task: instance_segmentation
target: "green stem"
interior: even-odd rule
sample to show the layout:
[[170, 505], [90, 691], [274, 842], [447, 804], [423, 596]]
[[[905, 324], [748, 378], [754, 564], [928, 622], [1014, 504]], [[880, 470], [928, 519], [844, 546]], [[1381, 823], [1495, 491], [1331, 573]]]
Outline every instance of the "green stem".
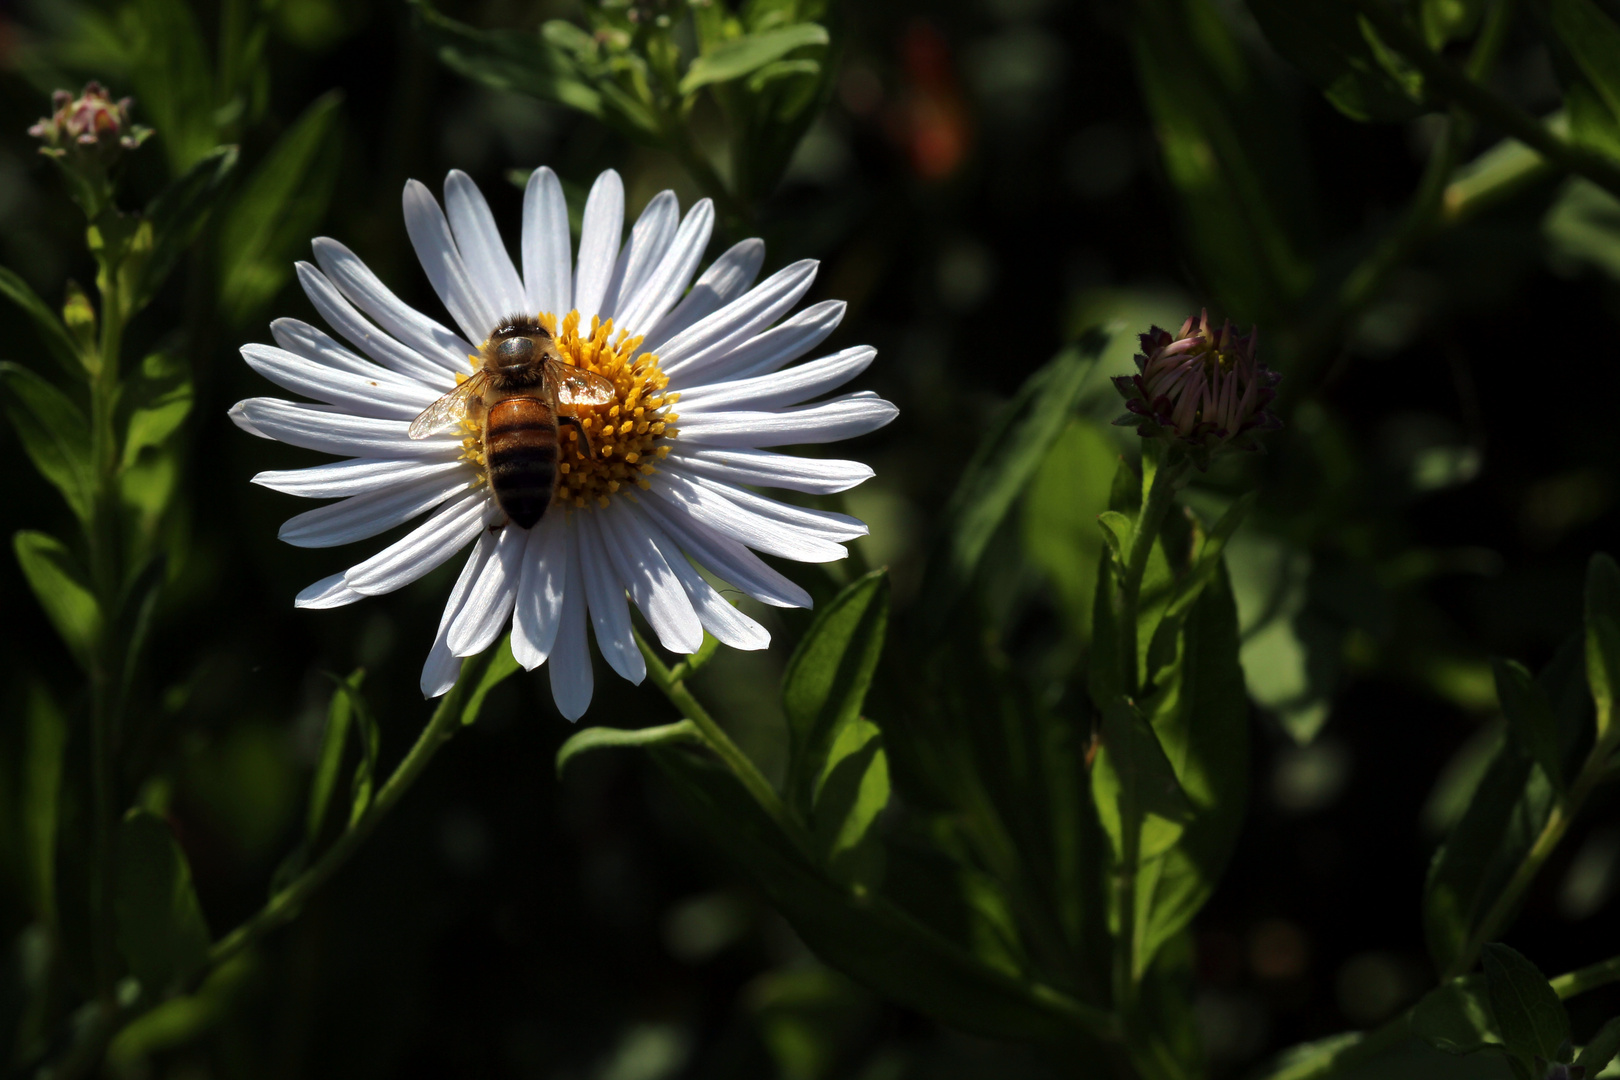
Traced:
[[1620, 981], [1620, 955], [1554, 978], [1549, 983], [1561, 999], [1567, 999]]
[[1524, 895], [1547, 860], [1564, 837], [1590, 795], [1609, 775], [1609, 759], [1620, 742], [1620, 727], [1616, 727], [1594, 745], [1565, 796], [1556, 803], [1540, 833], [1506, 885], [1497, 896], [1445, 974], [1447, 978], [1458, 976], [1472, 969], [1484, 944], [1499, 937], [1512, 920]]
[[637, 631], [636, 641], [645, 659], [650, 680], [680, 712], [696, 726], [705, 743], [725, 764], [761, 807], [808, 857], [814, 847], [804, 826], [787, 808], [776, 789], [694, 696], [683, 680], [685, 665], [681, 663], [670, 669]]
[[[1120, 652], [1123, 671], [1123, 684], [1127, 696], [1134, 696], [1140, 689], [1138, 681], [1138, 621], [1141, 586], [1149, 558], [1167, 513], [1174, 502], [1175, 493], [1191, 465], [1191, 461], [1173, 453], [1160, 463], [1154, 472], [1146, 499], [1133, 528], [1129, 548], [1125, 555], [1125, 571], [1120, 590]], [[1150, 467], [1150, 461], [1144, 456], [1143, 469]]]
[[1424, 40], [1381, 0], [1352, 0], [1356, 7], [1388, 42], [1425, 76], [1430, 89], [1526, 144], [1565, 169], [1583, 176], [1620, 195], [1620, 167], [1600, 154], [1558, 137], [1536, 118], [1487, 88], [1469, 73], [1432, 51]]
[[461, 707], [469, 688], [476, 683], [483, 666], [477, 658], [464, 662], [462, 676], [442, 700], [408, 752], [388, 778], [362, 816], [330, 846], [316, 862], [268, 900], [259, 911], [214, 944], [209, 956], [209, 968], [217, 967], [295, 917], [309, 898], [352, 857], [376, 827], [418, 780], [441, 747], [452, 738], [461, 725]]

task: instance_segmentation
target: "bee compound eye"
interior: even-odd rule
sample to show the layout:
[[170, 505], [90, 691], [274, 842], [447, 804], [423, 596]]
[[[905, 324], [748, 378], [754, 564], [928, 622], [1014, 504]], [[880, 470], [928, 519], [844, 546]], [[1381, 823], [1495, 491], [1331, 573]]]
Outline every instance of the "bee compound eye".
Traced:
[[513, 365], [525, 363], [532, 359], [535, 351], [535, 343], [527, 337], [513, 337], [500, 342], [496, 349], [496, 355], [503, 365]]

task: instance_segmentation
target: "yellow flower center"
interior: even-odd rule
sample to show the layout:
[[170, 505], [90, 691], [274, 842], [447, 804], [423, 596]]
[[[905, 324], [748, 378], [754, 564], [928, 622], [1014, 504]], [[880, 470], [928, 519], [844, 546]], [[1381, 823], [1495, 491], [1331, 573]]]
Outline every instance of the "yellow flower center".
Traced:
[[[646, 488], [655, 462], [668, 455], [678, 417], [668, 409], [679, 399], [679, 393], [664, 393], [668, 381], [653, 354], [635, 355], [643, 339], [620, 331], [615, 335], [612, 322], [592, 317], [588, 334], [579, 334], [580, 313], [572, 311], [562, 318], [560, 332], [554, 314], [542, 312], [537, 319], [553, 335], [559, 353], [569, 365], [595, 372], [614, 384], [615, 400], [599, 406], [562, 406], [559, 427], [559, 467], [553, 505], [607, 506], [609, 496], [628, 486]], [[469, 417], [463, 424], [464, 457], [474, 463], [487, 483], [487, 472], [482, 443], [482, 417]], [[475, 371], [481, 360], [469, 356]], [[458, 383], [469, 377], [457, 374]]]

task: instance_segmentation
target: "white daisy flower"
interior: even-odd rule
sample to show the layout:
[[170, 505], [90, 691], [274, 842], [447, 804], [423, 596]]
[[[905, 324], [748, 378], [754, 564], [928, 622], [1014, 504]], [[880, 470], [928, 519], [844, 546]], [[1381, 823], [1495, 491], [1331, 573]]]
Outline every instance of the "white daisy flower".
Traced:
[[[880, 428], [897, 414], [894, 405], [865, 390], [806, 403], [850, 381], [870, 364], [876, 351], [862, 345], [794, 366], [837, 327], [846, 305], [826, 300], [786, 317], [815, 279], [815, 260], [796, 262], [753, 286], [764, 260], [764, 243], [750, 238], [728, 249], [688, 288], [710, 237], [715, 212], [706, 198], [681, 217], [672, 191], [653, 198], [621, 244], [625, 199], [619, 175], [604, 171], [591, 189], [575, 261], [562, 188], [550, 168], [531, 175], [524, 201], [518, 273], [477, 185], [457, 170], [446, 178], [444, 211], [425, 186], [411, 180], [403, 195], [407, 229], [419, 259], [459, 332], [403, 304], [346, 246], [325, 237], [313, 241], [315, 264], [298, 263], [298, 278], [315, 308], [352, 350], [313, 325], [285, 317], [270, 325], [277, 346], [247, 344], [241, 354], [258, 373], [315, 404], [260, 397], [239, 402], [229, 414], [247, 432], [348, 459], [303, 469], [262, 472], [253, 482], [287, 494], [340, 500], [288, 519], [279, 537], [301, 547], [327, 547], [364, 540], [426, 513], [427, 519], [392, 545], [299, 593], [298, 607], [333, 608], [401, 588], [474, 545], [444, 611], [420, 681], [425, 696], [441, 696], [455, 683], [462, 658], [484, 651], [511, 624], [513, 656], [530, 670], [547, 661], [556, 706], [570, 720], [584, 714], [594, 690], [586, 624], [611, 668], [634, 683], [646, 668], [633, 636], [627, 594], [665, 649], [682, 654], [698, 650], [705, 630], [734, 649], [761, 649], [770, 643], [766, 629], [722, 598], [693, 567], [694, 563], [767, 605], [808, 608], [810, 596], [753, 552], [813, 563], [845, 557], [843, 543], [868, 532], [857, 518], [782, 503], [749, 490], [761, 486], [811, 493], [843, 492], [873, 475], [862, 462], [787, 456], [769, 448], [850, 438]], [[521, 528], [498, 505], [487, 476], [481, 420], [415, 440], [406, 433], [414, 418], [479, 370], [491, 336], [517, 313], [545, 327], [563, 360], [611, 382], [610, 402], [573, 409], [575, 422], [560, 427], [555, 494], [533, 528]]]

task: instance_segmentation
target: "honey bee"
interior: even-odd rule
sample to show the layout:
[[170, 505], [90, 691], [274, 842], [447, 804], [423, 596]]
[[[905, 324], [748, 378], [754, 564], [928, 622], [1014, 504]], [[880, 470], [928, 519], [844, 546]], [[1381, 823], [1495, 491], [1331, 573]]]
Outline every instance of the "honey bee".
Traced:
[[613, 383], [598, 373], [569, 365], [558, 352], [554, 338], [534, 317], [520, 315], [505, 319], [480, 348], [480, 370], [418, 415], [407, 430], [410, 438], [419, 440], [466, 419], [481, 423], [483, 449], [489, 483], [498, 506], [519, 528], [530, 529], [542, 518], [555, 493], [560, 460], [558, 423], [573, 423], [589, 453], [589, 436], [571, 410], [610, 403], [617, 397]]

